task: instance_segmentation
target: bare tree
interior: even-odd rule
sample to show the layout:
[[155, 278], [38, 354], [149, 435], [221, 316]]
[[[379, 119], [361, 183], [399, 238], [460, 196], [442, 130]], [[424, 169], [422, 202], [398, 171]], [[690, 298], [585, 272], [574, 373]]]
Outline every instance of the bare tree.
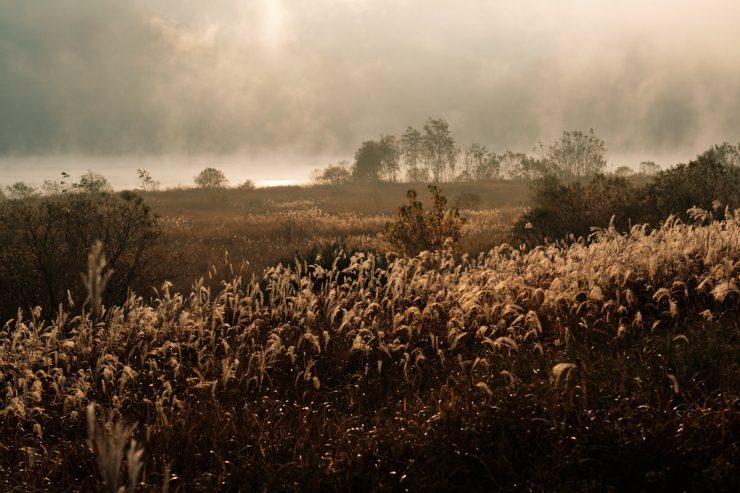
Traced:
[[160, 183], [152, 178], [151, 174], [148, 170], [144, 169], [137, 169], [137, 174], [139, 179], [140, 189], [144, 191], [155, 191], [159, 189]]
[[548, 166], [560, 176], [567, 177], [581, 177], [590, 176], [602, 172], [606, 165], [606, 149], [604, 141], [596, 136], [592, 128], [586, 133], [579, 131], [567, 131], [563, 133], [562, 137], [549, 146], [543, 157], [548, 161]]

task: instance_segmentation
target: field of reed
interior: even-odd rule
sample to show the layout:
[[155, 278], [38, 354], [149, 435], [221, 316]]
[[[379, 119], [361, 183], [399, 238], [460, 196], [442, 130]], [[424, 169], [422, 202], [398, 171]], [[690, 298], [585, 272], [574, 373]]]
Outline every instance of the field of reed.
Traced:
[[[693, 210], [691, 223], [671, 218], [655, 229], [636, 225], [624, 234], [612, 228], [595, 230], [591, 240], [519, 250], [503, 243], [480, 255], [426, 251], [410, 259], [369, 252], [334, 259], [328, 268], [311, 259], [267, 268], [259, 276], [240, 275], [239, 265], [227, 270], [231, 278], [215, 290], [203, 280], [182, 291], [165, 282], [152, 300], [132, 294], [119, 306], [101, 306], [99, 296], [107, 276], [99, 248], [92, 251], [85, 281], [88, 300], [74, 300], [53, 316], [20, 312], [0, 330], [0, 486], [1, 490], [171, 491], [738, 491], [740, 482], [740, 212], [727, 211], [719, 221], [708, 211]], [[361, 237], [381, 225], [382, 218], [348, 216], [344, 232]], [[337, 228], [309, 210], [311, 229]], [[262, 228], [280, 231], [272, 241], [286, 242], [278, 221], [266, 221]]]
[[[180, 291], [189, 289], [195, 279], [205, 276], [205, 283], [216, 290], [218, 282], [232, 275], [229, 265], [239, 268], [247, 279], [253, 274], [259, 277], [264, 270], [279, 263], [292, 263], [296, 257], [313, 262], [317, 254], [332, 256], [341, 251], [383, 252], [389, 248], [378, 235], [393, 216], [409, 184], [384, 184], [376, 186], [351, 184], [328, 186], [294, 187], [278, 187], [250, 190], [176, 190], [142, 193], [144, 197], [158, 215], [162, 236], [153, 249], [158, 259], [146, 279], [167, 279]], [[458, 247], [460, 251], [476, 255], [508, 240], [513, 225], [529, 203], [529, 190], [522, 182], [491, 182], [446, 184], [445, 192], [453, 205], [458, 205], [460, 198], [473, 196], [480, 201], [473, 209], [469, 204], [459, 203], [467, 220]], [[142, 295], [152, 294], [147, 286], [137, 286]], [[421, 201], [429, 203], [424, 193]], [[424, 191], [426, 185], [419, 185], [419, 190]]]

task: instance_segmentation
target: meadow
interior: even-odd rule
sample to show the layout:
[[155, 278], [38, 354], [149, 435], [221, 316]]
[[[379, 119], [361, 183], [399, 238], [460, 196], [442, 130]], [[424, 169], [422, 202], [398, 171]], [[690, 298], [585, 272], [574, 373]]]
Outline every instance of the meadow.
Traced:
[[[737, 464], [740, 459], [740, 211], [715, 205], [711, 210], [691, 209], [683, 220], [673, 215], [657, 225], [595, 228], [590, 237], [529, 247], [508, 244], [513, 225], [526, 208], [520, 183], [475, 184], [479, 201], [462, 212], [467, 217], [457, 246], [407, 256], [394, 252], [379, 233], [392, 217], [407, 184], [374, 189], [360, 186], [242, 190], [178, 190], [143, 194], [160, 219], [152, 269], [165, 279], [147, 293], [130, 292], [120, 303], [104, 302], [109, 275], [102, 243], [90, 248], [82, 298], [71, 293], [52, 316], [40, 308], [20, 311], [0, 329], [0, 483], [5, 491], [732, 491], [740, 488]], [[471, 189], [468, 184], [445, 187], [452, 203]]]
[[[263, 271], [279, 262], [292, 264], [296, 257], [313, 262], [317, 254], [332, 256], [341, 251], [383, 251], [387, 249], [379, 234], [393, 217], [408, 188], [413, 187], [423, 192], [426, 184], [382, 183], [375, 185], [356, 184], [274, 187], [251, 190], [227, 189], [223, 190], [191, 189], [146, 192], [141, 195], [159, 216], [162, 238], [157, 256], [160, 260], [153, 267], [147, 279], [169, 279], [178, 291], [187, 290], [195, 280], [204, 276], [207, 282], [215, 278], [214, 289], [236, 269], [247, 278], [251, 275], [261, 276]], [[459, 247], [461, 251], [475, 255], [509, 239], [511, 227], [530, 202], [530, 191], [526, 183], [501, 181], [446, 184], [444, 190], [452, 204], [461, 206], [468, 220], [463, 230]]]
[[590, 244], [552, 245], [524, 251], [503, 244], [477, 256], [425, 252], [413, 258], [390, 259], [360, 252], [328, 269], [309, 262], [266, 269], [262, 277], [234, 277], [214, 292], [200, 281], [181, 295], [167, 281], [151, 302], [133, 294], [120, 306], [102, 307], [103, 265], [94, 250], [88, 270], [88, 303], [79, 315], [61, 313], [46, 322], [35, 312], [6, 324], [0, 335], [0, 376], [3, 382], [1, 479], [5, 489], [158, 490], [430, 490], [649, 489], [725, 489], [737, 485], [738, 433], [738, 259], [740, 255], [738, 212], [720, 221], [697, 209], [693, 225], [670, 219], [654, 231], [638, 226], [624, 234], [612, 229], [599, 230]]

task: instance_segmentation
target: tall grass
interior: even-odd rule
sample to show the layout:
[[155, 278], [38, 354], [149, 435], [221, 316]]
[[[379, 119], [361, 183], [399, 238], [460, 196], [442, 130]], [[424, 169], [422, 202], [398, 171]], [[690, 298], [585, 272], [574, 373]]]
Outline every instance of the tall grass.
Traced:
[[72, 316], [63, 311], [44, 321], [39, 312], [21, 313], [0, 330], [0, 483], [4, 489], [110, 490], [122, 483], [145, 491], [276, 490], [311, 491], [458, 490], [737, 490], [740, 432], [740, 343], [737, 337], [740, 303], [740, 212], [728, 211], [720, 221], [697, 209], [690, 224], [671, 218], [654, 230], [636, 226], [625, 234], [609, 228], [596, 231], [592, 242], [539, 247], [526, 252], [503, 244], [477, 256], [424, 252], [414, 258], [382, 259], [373, 254], [355, 254], [345, 268], [298, 263], [293, 267], [277, 266], [252, 279], [236, 276], [215, 292], [201, 281], [182, 294], [165, 282], [151, 304], [133, 294], [122, 304]]

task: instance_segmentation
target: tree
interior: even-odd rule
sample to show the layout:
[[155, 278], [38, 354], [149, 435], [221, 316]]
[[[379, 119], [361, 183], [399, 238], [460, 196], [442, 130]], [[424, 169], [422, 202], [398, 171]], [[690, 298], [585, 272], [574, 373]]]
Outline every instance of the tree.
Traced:
[[634, 174], [634, 170], [631, 167], [627, 166], [619, 166], [614, 172], [615, 175], [621, 177], [626, 177], [630, 176]]
[[455, 164], [457, 157], [457, 150], [455, 146], [455, 142], [450, 131], [448, 122], [442, 119], [433, 119], [430, 117], [425, 124], [423, 128], [424, 132], [422, 138], [422, 158], [426, 166], [430, 171], [435, 182], [439, 182], [443, 180], [448, 168], [454, 173]]
[[474, 142], [468, 147], [464, 147], [464, 167], [461, 178], [468, 181], [475, 180], [486, 180], [498, 177], [500, 170], [500, 163], [497, 155], [491, 152], [484, 146]]
[[533, 206], [517, 222], [514, 227], [514, 240], [532, 246], [550, 241], [569, 238], [588, 237], [592, 226], [607, 227], [614, 216], [612, 224], [619, 230], [627, 230], [631, 223], [637, 222], [644, 217], [639, 193], [625, 178], [597, 175], [584, 185], [579, 180], [565, 185], [555, 176], [551, 175], [535, 183], [532, 196]]
[[524, 153], [517, 153], [508, 150], [503, 154], [496, 157], [500, 171], [506, 178], [513, 180], [525, 180], [530, 181], [544, 178], [546, 176], [555, 174], [552, 170], [550, 162], [544, 158], [538, 158], [530, 156]]
[[199, 187], [208, 189], [219, 188], [224, 188], [228, 186], [228, 181], [223, 172], [213, 167], [207, 167], [200, 172], [194, 179], [195, 184]]
[[365, 182], [379, 181], [383, 157], [383, 152], [380, 143], [373, 140], [363, 142], [359, 149], [355, 152], [355, 161], [353, 169], [353, 178], [358, 181]]
[[411, 181], [419, 181], [419, 165], [421, 160], [422, 146], [422, 134], [416, 129], [409, 126], [402, 136], [400, 143], [401, 154], [407, 170], [407, 178]]
[[522, 153], [515, 153], [509, 150], [499, 156], [498, 160], [501, 174], [506, 178], [512, 180], [522, 179], [523, 177], [522, 161], [527, 157]]
[[375, 140], [365, 141], [355, 153], [355, 163], [353, 169], [353, 176], [357, 181], [368, 182], [378, 181], [383, 178], [393, 181], [397, 179], [400, 152], [396, 143], [395, 137], [391, 136], [381, 136], [380, 140], [376, 141]]
[[101, 241], [104, 255], [113, 274], [105, 292], [106, 303], [123, 301], [129, 288], [135, 285], [147, 271], [150, 253], [158, 232], [156, 217], [140, 196], [128, 191], [118, 194], [78, 192], [49, 197], [36, 202], [5, 202], [0, 207], [0, 279], [0, 317], [10, 317], [18, 307], [31, 308], [38, 305], [50, 316], [67, 297], [68, 290], [76, 303], [84, 299], [80, 273], [86, 270], [89, 249], [97, 240]]
[[422, 204], [417, 198], [417, 192], [412, 189], [407, 192], [407, 203], [399, 208], [395, 220], [387, 224], [383, 234], [386, 241], [406, 254], [414, 255], [424, 250], [442, 249], [449, 242], [455, 244], [459, 239], [465, 220], [460, 214], [457, 208], [446, 209], [447, 199], [443, 196], [440, 189], [434, 185], [428, 185], [432, 206], [430, 210], [425, 211]]
[[483, 164], [487, 159], [490, 154], [485, 146], [483, 146], [476, 142], [474, 142], [469, 146], [463, 146], [463, 167], [460, 178], [464, 181], [470, 181], [477, 178], [477, 171], [479, 168], [483, 169]]
[[639, 166], [640, 172], [641, 174], [649, 176], [657, 174], [661, 169], [659, 165], [652, 161], [642, 161]]
[[381, 136], [379, 143], [381, 148], [382, 157], [381, 162], [381, 174], [384, 179], [393, 182], [397, 181], [400, 168], [399, 164], [401, 152], [395, 137], [391, 135], [387, 135], [385, 136]]
[[41, 188], [43, 196], [50, 196], [62, 194], [67, 192], [67, 189], [63, 183], [63, 182], [47, 179], [42, 184]]
[[428, 169], [424, 167], [416, 167], [407, 169], [407, 181], [414, 183], [427, 183], [431, 181], [431, 175]]
[[43, 181], [42, 188], [42, 193], [46, 196], [52, 196], [70, 192], [74, 190], [73, 187], [74, 183], [70, 183], [70, 175], [65, 172], [61, 172], [61, 180], [57, 181], [48, 179]]
[[339, 185], [349, 183], [352, 178], [352, 174], [349, 168], [349, 164], [345, 161], [341, 161], [334, 165], [330, 164], [326, 168], [317, 170], [314, 173], [313, 179], [315, 183], [327, 185]]
[[731, 167], [740, 167], [740, 143], [733, 145], [725, 142], [719, 145], [715, 145], [700, 155], [701, 157], [715, 161]]
[[592, 128], [588, 133], [577, 131], [564, 132], [561, 138], [551, 144], [543, 156], [552, 170], [562, 177], [582, 177], [591, 176], [601, 172], [606, 166], [606, 149], [604, 141], [596, 136]]
[[137, 174], [139, 179], [140, 189], [144, 191], [154, 191], [158, 190], [160, 185], [159, 181], [154, 180], [151, 175], [149, 171], [144, 169], [137, 169]]
[[249, 179], [246, 179], [246, 180], [237, 186], [236, 188], [240, 190], [255, 190], [256, 186], [253, 180]]

